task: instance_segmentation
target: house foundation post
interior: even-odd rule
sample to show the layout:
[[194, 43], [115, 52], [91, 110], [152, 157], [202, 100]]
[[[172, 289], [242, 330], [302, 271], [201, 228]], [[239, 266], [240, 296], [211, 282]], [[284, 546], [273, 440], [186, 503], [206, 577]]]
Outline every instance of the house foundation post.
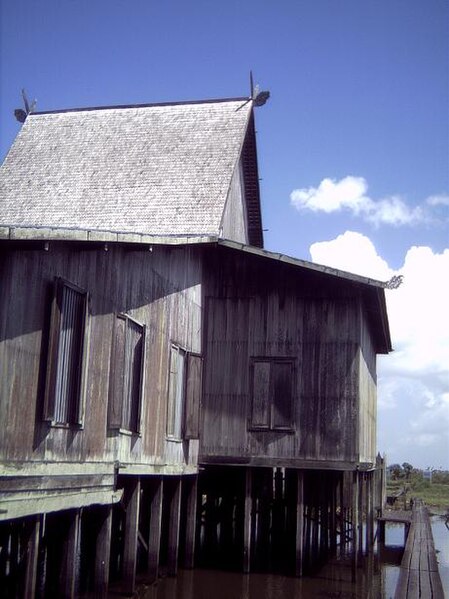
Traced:
[[359, 564], [359, 540], [360, 538], [358, 532], [360, 523], [359, 504], [360, 491], [359, 490], [359, 472], [357, 470], [353, 472], [352, 493], [352, 554], [352, 581], [355, 582], [357, 569]]
[[157, 478], [155, 481], [150, 504], [150, 521], [149, 528], [148, 551], [148, 556], [147, 569], [150, 580], [157, 580], [159, 571], [160, 542], [162, 526], [162, 515], [164, 480], [163, 478]]
[[37, 567], [38, 561], [40, 530], [41, 517], [38, 515], [31, 518], [27, 526], [26, 535], [27, 535], [26, 542], [27, 549], [26, 550], [26, 565], [23, 597], [34, 597], [36, 593]]
[[243, 550], [243, 573], [249, 573], [251, 568], [251, 551], [252, 529], [252, 471], [249, 466], [246, 470], [245, 478], [244, 519]]
[[99, 599], [105, 599], [108, 595], [109, 571], [110, 564], [111, 542], [112, 518], [112, 513], [113, 507], [110, 505], [102, 508], [101, 512], [99, 527], [96, 540], [94, 583], [95, 596]]
[[76, 510], [71, 510], [68, 515], [68, 525], [63, 545], [63, 550], [64, 558], [62, 564], [60, 575], [60, 595], [66, 599], [71, 599], [75, 597], [78, 591], [79, 559], [80, 561], [80, 539], [81, 509]]
[[181, 502], [182, 478], [177, 478], [173, 481], [174, 485], [174, 489], [170, 501], [170, 516], [168, 536], [168, 555], [167, 572], [169, 576], [176, 576], [178, 567], [179, 542], [180, 522]]
[[359, 513], [358, 522], [358, 548], [360, 558], [363, 554], [363, 521], [364, 503], [365, 481], [365, 473], [359, 473], [358, 478], [358, 487], [359, 491], [358, 506]]
[[366, 527], [367, 536], [366, 539], [366, 548], [368, 554], [372, 553], [373, 549], [374, 539], [374, 500], [373, 495], [374, 487], [373, 482], [374, 472], [369, 472], [367, 475], [367, 504]]
[[198, 491], [198, 477], [197, 475], [184, 479], [184, 484], [187, 488], [186, 525], [185, 552], [184, 566], [190, 569], [194, 567], [195, 550], [196, 530], [197, 495]]
[[304, 539], [304, 472], [301, 470], [297, 470], [297, 491], [296, 514], [296, 563], [295, 573], [297, 577], [302, 576], [303, 572], [303, 567], [304, 557], [303, 553]]
[[347, 510], [344, 499], [344, 487], [345, 473], [341, 472], [339, 480], [339, 498], [340, 510], [339, 514], [340, 536], [340, 556], [344, 555], [345, 551], [346, 541], [346, 510]]
[[137, 555], [138, 532], [141, 483], [139, 476], [132, 478], [125, 487], [125, 505], [126, 509], [123, 560], [123, 591], [129, 594], [133, 594], [135, 590]]

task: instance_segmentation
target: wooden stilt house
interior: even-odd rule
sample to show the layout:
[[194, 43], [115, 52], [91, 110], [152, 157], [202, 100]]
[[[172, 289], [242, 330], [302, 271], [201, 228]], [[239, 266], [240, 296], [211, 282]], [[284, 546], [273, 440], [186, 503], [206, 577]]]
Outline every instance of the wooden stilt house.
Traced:
[[[296, 571], [348, 534], [354, 500], [366, 502], [370, 515], [373, 507], [369, 473], [375, 471], [376, 355], [390, 350], [383, 284], [263, 251], [263, 245], [252, 100], [242, 99], [74, 110], [29, 114], [0, 171], [0, 365], [0, 583], [10, 596], [74, 596], [90, 592], [106, 597], [110, 584], [132, 594], [140, 577], [146, 580], [156, 577], [160, 568], [174, 575], [180, 563], [188, 567], [236, 553], [246, 571], [259, 560], [270, 565], [276, 547], [285, 546]], [[295, 523], [293, 536], [285, 537], [288, 517]], [[347, 494], [349, 476], [357, 483]]]

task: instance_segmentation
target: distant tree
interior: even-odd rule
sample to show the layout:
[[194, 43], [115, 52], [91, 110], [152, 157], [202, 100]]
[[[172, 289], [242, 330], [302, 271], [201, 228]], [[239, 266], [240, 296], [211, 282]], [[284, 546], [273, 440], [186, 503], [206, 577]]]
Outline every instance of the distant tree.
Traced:
[[391, 475], [391, 478], [394, 480], [398, 479], [401, 475], [402, 471], [400, 464], [393, 464], [389, 466]]
[[407, 481], [410, 480], [410, 477], [413, 470], [413, 466], [410, 463], [404, 462], [402, 465], [403, 470]]

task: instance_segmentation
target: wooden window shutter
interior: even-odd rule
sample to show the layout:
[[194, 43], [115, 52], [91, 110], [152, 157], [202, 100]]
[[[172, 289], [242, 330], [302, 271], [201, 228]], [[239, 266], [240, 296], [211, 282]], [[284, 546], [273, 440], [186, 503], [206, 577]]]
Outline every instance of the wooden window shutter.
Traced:
[[87, 292], [60, 278], [55, 278], [51, 312], [48, 355], [43, 419], [54, 422], [63, 423], [81, 424], [83, 416], [83, 395], [87, 364], [85, 355], [87, 342], [88, 297]]
[[255, 360], [252, 364], [252, 403], [251, 426], [259, 428], [269, 428], [270, 424], [270, 362]]
[[174, 419], [174, 434], [175, 438], [180, 439], [182, 438], [183, 430], [183, 422], [185, 398], [185, 389], [186, 380], [185, 382], [186, 366], [186, 352], [179, 347], [177, 350], [177, 363], [176, 386], [176, 397]]
[[55, 420], [55, 409], [56, 405], [55, 396], [55, 392], [57, 369], [57, 363], [60, 325], [61, 317], [62, 283], [61, 279], [56, 278], [53, 285], [53, 293], [51, 311], [48, 352], [47, 359], [46, 382], [44, 402], [44, 412], [43, 414], [44, 420], [51, 421]]
[[194, 353], [189, 353], [187, 363], [186, 399], [185, 416], [185, 433], [184, 435], [186, 439], [199, 439], [200, 417], [200, 410], [202, 391], [202, 357]]
[[108, 410], [108, 428], [122, 429], [138, 433], [141, 429], [141, 404], [143, 400], [145, 359], [146, 331], [145, 325], [140, 324], [125, 314], [118, 314], [115, 320], [111, 352], [109, 397]]
[[126, 320], [122, 317], [118, 316], [115, 320], [111, 352], [110, 377], [108, 415], [108, 424], [110, 428], [120, 428], [122, 425], [122, 413], [125, 377], [125, 348]]
[[271, 363], [271, 382], [272, 408], [272, 428], [290, 428], [292, 425], [292, 398], [293, 380], [294, 372], [293, 363], [288, 361], [280, 361]]
[[179, 440], [182, 438], [183, 432], [184, 406], [185, 402], [186, 384], [185, 376], [186, 374], [186, 351], [172, 343], [170, 355], [169, 380], [168, 385], [167, 420], [167, 436]]
[[167, 436], [174, 436], [175, 432], [175, 408], [177, 388], [177, 371], [178, 363], [177, 356], [178, 352], [176, 346], [171, 346], [170, 352], [169, 375], [168, 400], [167, 409]]
[[143, 325], [142, 328], [141, 349], [140, 356], [141, 361], [140, 366], [139, 387], [137, 399], [136, 432], [140, 433], [142, 429], [142, 423], [144, 415], [143, 405], [144, 401], [145, 391], [145, 376], [146, 354], [146, 345], [147, 329], [146, 325]]
[[89, 295], [86, 291], [84, 298], [84, 303], [82, 317], [82, 328], [80, 357], [81, 361], [80, 368], [79, 396], [75, 406], [74, 422], [79, 425], [82, 425], [84, 421], [85, 405], [86, 397], [87, 375], [89, 356]]

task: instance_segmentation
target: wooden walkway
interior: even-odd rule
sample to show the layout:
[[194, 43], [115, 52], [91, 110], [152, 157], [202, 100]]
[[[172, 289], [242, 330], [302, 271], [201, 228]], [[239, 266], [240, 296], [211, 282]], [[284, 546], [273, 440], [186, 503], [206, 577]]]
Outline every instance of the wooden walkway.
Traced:
[[421, 502], [417, 501], [413, 509], [411, 523], [401, 564], [400, 573], [395, 594], [395, 599], [444, 599], [444, 593], [439, 572], [428, 510]]

